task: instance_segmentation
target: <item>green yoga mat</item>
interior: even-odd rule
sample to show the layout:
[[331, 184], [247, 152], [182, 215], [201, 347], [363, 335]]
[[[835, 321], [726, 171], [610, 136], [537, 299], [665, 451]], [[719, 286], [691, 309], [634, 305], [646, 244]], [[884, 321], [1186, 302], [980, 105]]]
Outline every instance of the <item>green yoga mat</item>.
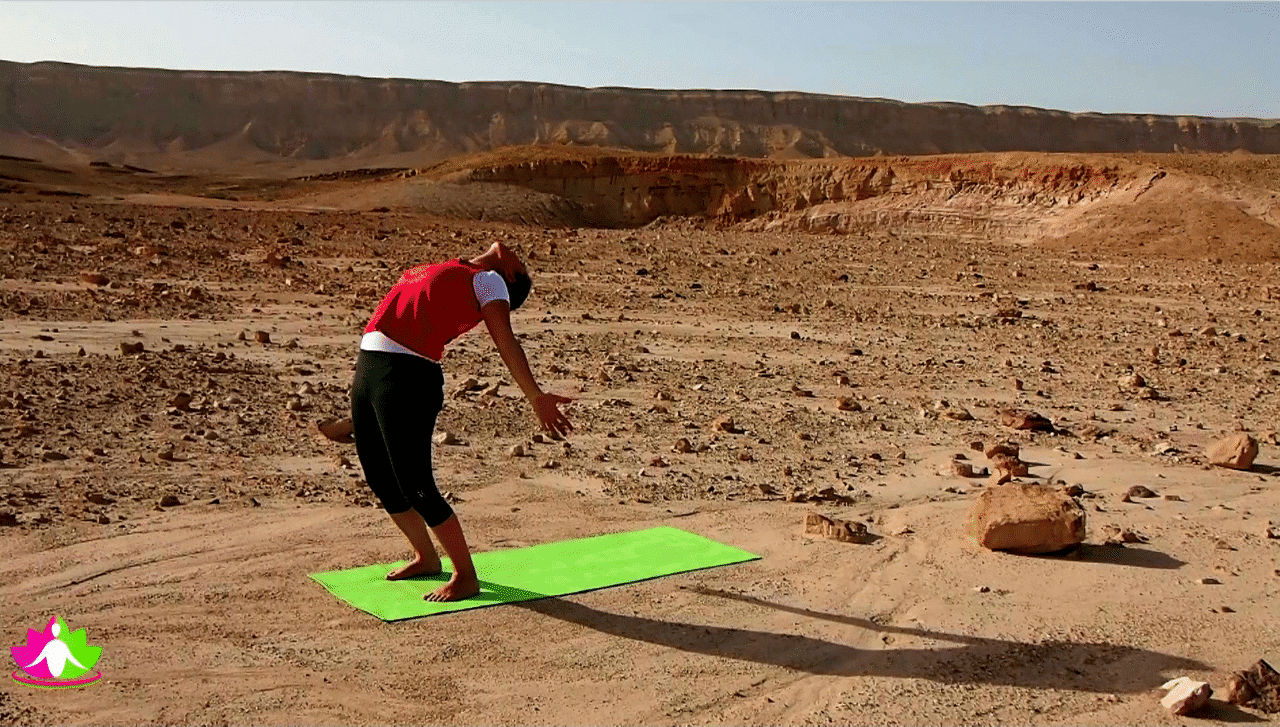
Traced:
[[438, 603], [424, 601], [422, 597], [446, 581], [452, 565], [444, 558], [444, 574], [398, 581], [385, 581], [387, 572], [406, 563], [379, 564], [309, 575], [338, 598], [387, 622], [587, 591], [684, 572], [759, 559], [757, 555], [671, 527], [657, 527], [651, 529], [598, 536], [515, 549], [475, 553], [472, 557], [481, 581], [480, 595], [460, 602]]

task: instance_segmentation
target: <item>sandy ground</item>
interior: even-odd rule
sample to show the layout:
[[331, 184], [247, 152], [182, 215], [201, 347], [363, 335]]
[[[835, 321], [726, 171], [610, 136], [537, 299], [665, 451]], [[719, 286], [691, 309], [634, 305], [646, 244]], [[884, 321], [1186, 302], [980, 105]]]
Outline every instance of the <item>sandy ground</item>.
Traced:
[[[1154, 687], [1185, 674], [1223, 686], [1227, 673], [1280, 654], [1280, 541], [1267, 537], [1268, 520], [1280, 523], [1275, 434], [1280, 312], [1266, 290], [1275, 262], [1177, 260], [967, 239], [745, 233], [676, 223], [629, 231], [553, 230], [396, 214], [132, 203], [10, 195], [0, 213], [0, 518], [0, 628], [14, 642], [56, 612], [103, 648], [101, 684], [69, 692], [0, 687], [0, 722], [80, 724], [604, 724], [1187, 724], [1267, 721], [1267, 715], [1217, 702], [1191, 719], [1167, 714]], [[364, 486], [353, 448], [318, 437], [315, 422], [343, 414], [359, 331], [387, 286], [411, 263], [479, 253], [498, 238], [525, 252], [536, 275], [533, 298], [513, 319], [544, 388], [571, 396], [576, 434], [566, 442], [533, 443], [533, 420], [483, 331], [469, 333], [445, 358], [449, 390], [465, 377], [508, 382], [495, 397], [452, 395], [439, 423], [466, 443], [435, 448], [436, 470], [479, 552], [668, 524], [761, 554], [762, 560], [572, 596], [387, 625], [334, 599], [306, 574], [406, 557], [406, 544]], [[1070, 556], [1023, 557], [979, 550], [964, 532], [981, 481], [948, 474], [953, 454], [986, 464], [970, 442], [1018, 441], [1034, 482], [1083, 485], [1090, 541]], [[1252, 472], [1207, 468], [1204, 447], [1239, 428], [1264, 442]], [[880, 539], [866, 546], [806, 538], [799, 531], [806, 511], [865, 522]], [[1017, 404], [1050, 417], [1060, 434], [1013, 432], [996, 425], [995, 409]], [[786, 502], [787, 492], [832, 487], [853, 503], [841, 506]], [[1149, 542], [1118, 547], [1101, 545], [1109, 525], [1137, 531]], [[1117, 381], [1136, 371], [1160, 394], [1146, 400]], [[939, 399], [972, 412], [972, 422], [937, 417]], [[731, 414], [744, 432], [713, 432], [714, 418]], [[1157, 499], [1122, 501], [1136, 483], [1157, 491]], [[102, 272], [110, 285], [84, 283], [80, 271]], [[838, 411], [837, 397], [852, 397], [862, 411]], [[119, 344], [141, 342], [144, 352], [123, 355]], [[533, 456], [509, 457], [518, 442]]]

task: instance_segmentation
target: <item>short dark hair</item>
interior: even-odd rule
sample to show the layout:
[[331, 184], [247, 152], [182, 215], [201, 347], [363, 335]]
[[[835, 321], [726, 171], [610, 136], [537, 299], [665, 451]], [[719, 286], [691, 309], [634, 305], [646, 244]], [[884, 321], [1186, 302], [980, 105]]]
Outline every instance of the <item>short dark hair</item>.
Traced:
[[525, 302], [532, 288], [532, 283], [531, 279], [527, 274], [521, 273], [515, 273], [512, 282], [507, 285], [510, 298], [510, 310], [517, 310]]

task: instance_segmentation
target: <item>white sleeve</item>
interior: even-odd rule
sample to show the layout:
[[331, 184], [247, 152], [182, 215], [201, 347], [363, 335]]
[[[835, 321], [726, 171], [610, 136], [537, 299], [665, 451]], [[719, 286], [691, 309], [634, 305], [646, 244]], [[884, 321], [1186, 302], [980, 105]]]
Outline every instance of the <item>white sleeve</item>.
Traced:
[[511, 301], [505, 281], [499, 273], [492, 271], [483, 271], [473, 276], [473, 288], [480, 308], [495, 300]]

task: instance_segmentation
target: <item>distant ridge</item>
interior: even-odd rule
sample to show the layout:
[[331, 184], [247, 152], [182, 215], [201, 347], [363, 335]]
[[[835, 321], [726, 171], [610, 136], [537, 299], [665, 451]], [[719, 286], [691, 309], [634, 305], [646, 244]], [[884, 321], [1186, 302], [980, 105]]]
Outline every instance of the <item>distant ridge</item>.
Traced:
[[638, 151], [790, 159], [1010, 151], [1059, 152], [1223, 152], [1280, 153], [1280, 121], [1135, 114], [1074, 113], [1018, 106], [974, 106], [951, 102], [923, 103], [793, 92], [587, 88], [532, 82], [466, 82], [373, 78], [287, 71], [229, 72], [97, 67], [56, 62], [22, 63], [0, 61], [0, 154], [56, 161], [129, 163], [152, 169], [256, 170], [319, 173], [367, 166], [420, 166], [458, 155], [512, 145], [543, 144], [605, 146]]

